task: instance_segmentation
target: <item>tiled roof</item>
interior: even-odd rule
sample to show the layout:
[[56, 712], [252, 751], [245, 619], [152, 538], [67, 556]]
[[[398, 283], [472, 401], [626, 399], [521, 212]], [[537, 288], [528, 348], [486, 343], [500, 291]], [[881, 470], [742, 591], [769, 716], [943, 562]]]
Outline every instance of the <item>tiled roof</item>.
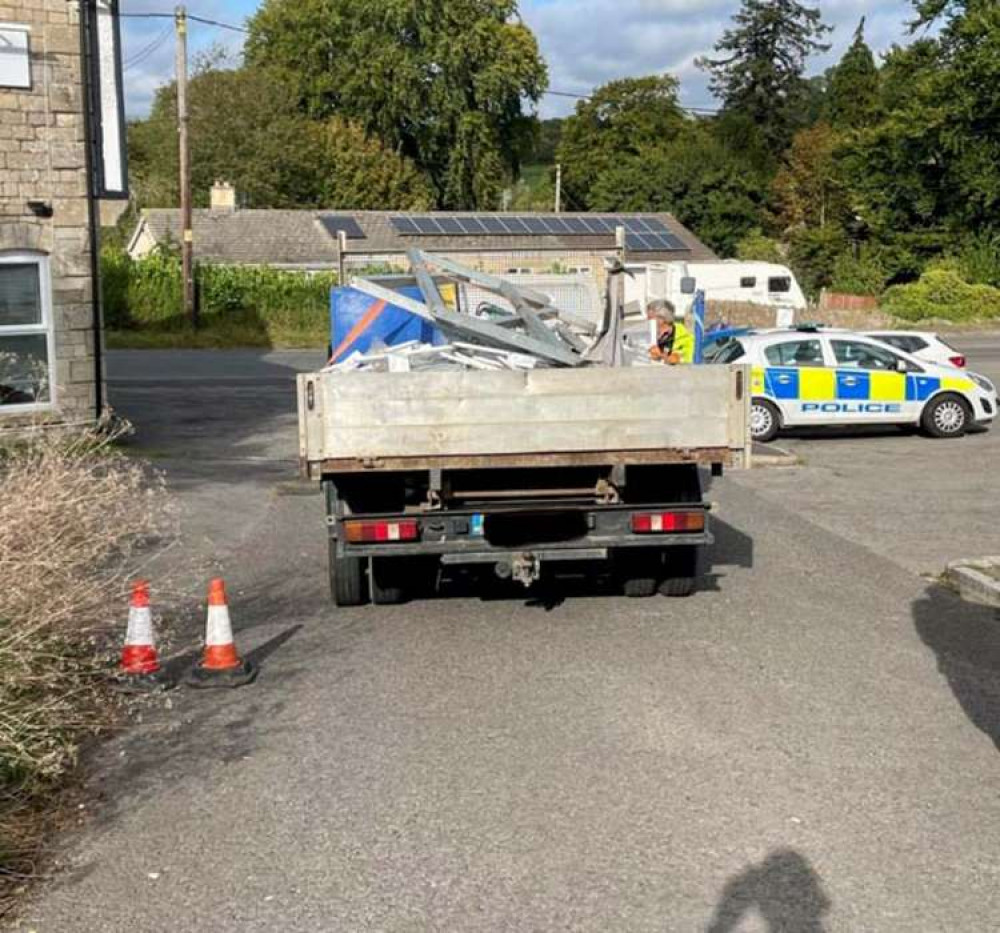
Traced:
[[[199, 209], [194, 212], [194, 232], [196, 253], [202, 261], [225, 263], [320, 266], [337, 264], [338, 258], [338, 241], [324, 229], [319, 220], [322, 214], [349, 216], [356, 220], [365, 237], [347, 240], [347, 254], [378, 254], [403, 252], [412, 247], [451, 252], [471, 251], [490, 252], [543, 250], [568, 252], [610, 250], [614, 248], [613, 236], [401, 236], [393, 228], [389, 218], [401, 212], [285, 210], [221, 210]], [[688, 248], [682, 251], [629, 254], [630, 258], [656, 260], [709, 260], [717, 257], [669, 213], [567, 214], [561, 216], [631, 216], [661, 220]], [[170, 209], [149, 209], [142, 216], [156, 242], [179, 242], [179, 211]], [[478, 216], [472, 212], [448, 212], [439, 215], [453, 217]]]

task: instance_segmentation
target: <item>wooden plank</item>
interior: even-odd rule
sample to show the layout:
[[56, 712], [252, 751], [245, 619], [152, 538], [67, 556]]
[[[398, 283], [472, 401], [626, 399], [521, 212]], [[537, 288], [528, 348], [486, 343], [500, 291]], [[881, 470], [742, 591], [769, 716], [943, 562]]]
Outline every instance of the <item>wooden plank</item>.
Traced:
[[392, 472], [434, 469], [487, 469], [491, 468], [558, 467], [619, 465], [651, 465], [685, 463], [709, 464], [716, 463], [731, 464], [734, 453], [728, 448], [662, 449], [652, 450], [623, 450], [532, 453], [528, 455], [505, 455], [430, 457], [425, 456], [370, 458], [327, 458], [317, 463], [323, 474], [370, 472], [374, 470]]

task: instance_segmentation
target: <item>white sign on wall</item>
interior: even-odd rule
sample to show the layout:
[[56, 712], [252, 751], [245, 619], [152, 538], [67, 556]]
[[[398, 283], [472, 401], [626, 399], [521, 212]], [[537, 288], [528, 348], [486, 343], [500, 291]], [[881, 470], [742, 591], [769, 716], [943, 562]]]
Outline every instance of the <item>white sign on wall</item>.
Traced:
[[117, 0], [91, 0], [91, 21], [90, 78], [93, 90], [96, 124], [93, 131], [96, 138], [96, 161], [99, 198], [126, 198], [128, 193], [125, 124], [120, 31]]
[[0, 87], [31, 89], [31, 81], [29, 28], [24, 25], [0, 23]]

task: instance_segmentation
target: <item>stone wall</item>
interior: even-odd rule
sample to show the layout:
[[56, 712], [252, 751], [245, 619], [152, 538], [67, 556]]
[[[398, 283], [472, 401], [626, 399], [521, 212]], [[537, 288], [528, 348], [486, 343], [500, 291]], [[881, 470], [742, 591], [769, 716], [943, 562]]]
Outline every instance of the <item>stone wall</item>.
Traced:
[[[0, 22], [30, 26], [32, 88], [26, 91], [0, 87], [0, 250], [40, 250], [50, 257], [55, 358], [50, 373], [56, 388], [56, 405], [45, 417], [74, 422], [85, 421], [95, 417], [96, 389], [92, 299], [83, 106], [82, 67], [78, 3], [61, 0], [18, 0], [17, 4], [0, 1]], [[0, 430], [22, 419], [14, 407], [0, 406]], [[54, 210], [51, 218], [37, 218], [28, 207], [28, 201], [48, 202]]]

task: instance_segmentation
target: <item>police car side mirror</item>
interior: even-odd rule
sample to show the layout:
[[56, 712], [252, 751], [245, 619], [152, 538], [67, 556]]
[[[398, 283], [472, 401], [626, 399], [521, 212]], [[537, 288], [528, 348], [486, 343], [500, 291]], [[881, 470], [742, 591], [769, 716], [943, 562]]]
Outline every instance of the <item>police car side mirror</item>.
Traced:
[[895, 369], [899, 373], [905, 373], [909, 371], [909, 366], [906, 360], [901, 359], [897, 359]]

